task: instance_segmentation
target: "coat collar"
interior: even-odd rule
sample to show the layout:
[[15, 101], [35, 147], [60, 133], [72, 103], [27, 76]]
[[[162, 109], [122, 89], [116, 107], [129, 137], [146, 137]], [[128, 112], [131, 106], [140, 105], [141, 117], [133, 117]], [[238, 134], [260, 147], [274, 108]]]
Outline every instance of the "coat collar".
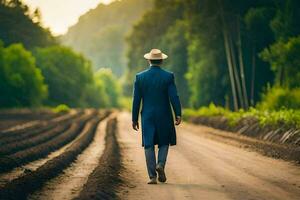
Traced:
[[160, 69], [162, 67], [155, 65], [150, 65], [150, 69]]

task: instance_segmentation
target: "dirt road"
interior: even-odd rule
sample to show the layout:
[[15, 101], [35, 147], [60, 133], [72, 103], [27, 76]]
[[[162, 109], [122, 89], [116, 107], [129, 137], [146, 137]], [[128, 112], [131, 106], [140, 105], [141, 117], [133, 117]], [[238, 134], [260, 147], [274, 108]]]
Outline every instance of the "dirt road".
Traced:
[[248, 151], [242, 148], [211, 139], [205, 136], [210, 129], [205, 127], [185, 124], [177, 128], [178, 136], [178, 146], [171, 147], [166, 168], [166, 172], [168, 180], [166, 184], [151, 185], [146, 184], [148, 180], [143, 149], [141, 147], [141, 134], [131, 130], [131, 121], [130, 114], [124, 112], [119, 115], [119, 141], [121, 145], [123, 153], [124, 164], [127, 171], [124, 176], [128, 177], [128, 185], [120, 194], [123, 199], [146, 199], [164, 200], [173, 199], [186, 199], [221, 200], [225, 199], [248, 200], [292, 200], [300, 199], [300, 167], [291, 163], [266, 157], [254, 152]]

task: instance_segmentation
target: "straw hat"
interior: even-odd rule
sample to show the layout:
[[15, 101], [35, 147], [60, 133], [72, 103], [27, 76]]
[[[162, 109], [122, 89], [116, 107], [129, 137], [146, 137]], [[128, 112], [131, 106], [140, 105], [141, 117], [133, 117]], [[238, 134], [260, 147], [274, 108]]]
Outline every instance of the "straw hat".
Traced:
[[150, 52], [144, 55], [144, 58], [148, 60], [160, 60], [167, 59], [168, 57], [167, 55], [161, 52], [161, 50], [157, 49], [152, 49]]

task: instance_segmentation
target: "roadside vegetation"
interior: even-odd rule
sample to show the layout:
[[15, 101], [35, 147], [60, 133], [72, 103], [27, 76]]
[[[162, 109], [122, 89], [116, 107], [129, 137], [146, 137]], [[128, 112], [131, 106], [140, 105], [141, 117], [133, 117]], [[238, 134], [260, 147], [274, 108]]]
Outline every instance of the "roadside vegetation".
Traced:
[[236, 124], [243, 119], [250, 118], [257, 120], [262, 127], [267, 125], [284, 126], [282, 125], [293, 127], [300, 128], [300, 110], [287, 109], [273, 110], [274, 111], [266, 110], [260, 110], [256, 108], [251, 108], [246, 111], [242, 109], [236, 112], [230, 110], [222, 107], [215, 106], [214, 104], [211, 104], [207, 107], [202, 107], [198, 109], [184, 109], [184, 116], [187, 120], [194, 117], [223, 117], [227, 120], [229, 125], [232, 126], [238, 125]]

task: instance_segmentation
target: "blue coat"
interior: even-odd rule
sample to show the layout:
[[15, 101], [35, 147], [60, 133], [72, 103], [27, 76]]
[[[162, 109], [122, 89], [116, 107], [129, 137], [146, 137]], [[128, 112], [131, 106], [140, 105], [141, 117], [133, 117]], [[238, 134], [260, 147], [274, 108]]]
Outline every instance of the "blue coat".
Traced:
[[164, 70], [156, 66], [151, 66], [148, 70], [138, 73], [134, 85], [133, 99], [132, 114], [132, 122], [138, 122], [141, 101], [142, 103], [141, 118], [142, 124], [142, 145], [147, 148], [157, 144], [158, 145], [176, 145], [176, 131], [174, 125], [173, 116], [171, 106], [172, 104], [175, 116], [181, 116], [181, 106], [174, 79], [174, 74]]

